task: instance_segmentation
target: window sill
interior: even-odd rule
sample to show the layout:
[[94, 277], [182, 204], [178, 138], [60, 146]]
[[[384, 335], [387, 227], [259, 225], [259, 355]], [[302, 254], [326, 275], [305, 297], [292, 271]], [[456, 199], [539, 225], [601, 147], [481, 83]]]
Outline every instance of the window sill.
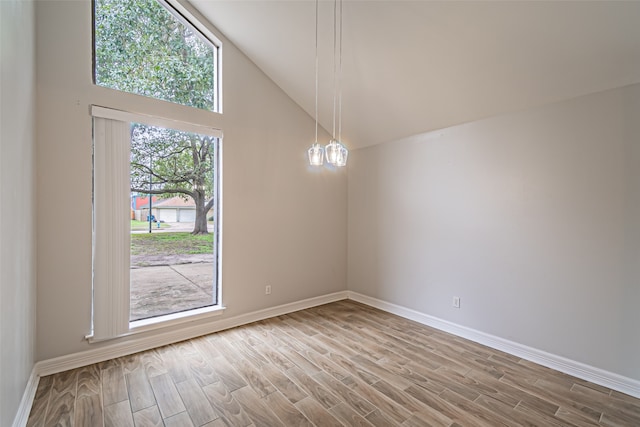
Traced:
[[130, 329], [131, 333], [145, 332], [150, 330], [172, 326], [188, 322], [195, 321], [221, 315], [224, 313], [225, 307], [218, 305], [211, 306], [187, 311], [130, 322]]
[[[110, 339], [119, 338], [141, 333], [159, 329], [167, 328], [185, 323], [192, 322], [222, 315], [226, 307], [220, 305], [216, 305], [197, 309], [140, 320], [134, 321], [129, 323], [129, 332]], [[95, 340], [92, 335], [86, 337], [89, 343], [105, 341], [106, 340]]]

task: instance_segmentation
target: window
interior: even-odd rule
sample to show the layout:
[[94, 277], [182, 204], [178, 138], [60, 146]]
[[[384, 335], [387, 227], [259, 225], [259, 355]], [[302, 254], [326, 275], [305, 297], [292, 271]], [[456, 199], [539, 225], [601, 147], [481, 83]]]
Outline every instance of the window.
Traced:
[[130, 182], [132, 198], [130, 278], [130, 322], [217, 305], [217, 291], [216, 226], [218, 222], [217, 208], [218, 139], [210, 135], [136, 123], [130, 126]]
[[[215, 129], [184, 123], [154, 119], [154, 123], [140, 123], [147, 117], [94, 106], [94, 173], [93, 340], [106, 339], [124, 335], [136, 328], [164, 321], [207, 312], [218, 308], [220, 297], [219, 279], [220, 207], [219, 184], [220, 132]], [[167, 214], [161, 209], [192, 212], [188, 214]], [[137, 205], [134, 200], [145, 195], [147, 200]]]
[[219, 43], [211, 34], [206, 37], [168, 4], [154, 0], [94, 0], [94, 80], [97, 85], [211, 111], [219, 111], [218, 70]]
[[[220, 262], [220, 226], [221, 131], [210, 127], [204, 121], [189, 123], [174, 120], [184, 116], [184, 108], [194, 108], [215, 113], [220, 112], [220, 43], [210, 31], [175, 0], [94, 0], [93, 18], [94, 40], [93, 82], [120, 95], [119, 106], [128, 104], [132, 98], [126, 92], [151, 98], [145, 104], [162, 113], [163, 117], [148, 115], [144, 110], [134, 113], [101, 106], [92, 106], [94, 135], [93, 176], [93, 286], [91, 341], [109, 339], [152, 328], [221, 313]], [[163, 108], [154, 108], [162, 102]]]

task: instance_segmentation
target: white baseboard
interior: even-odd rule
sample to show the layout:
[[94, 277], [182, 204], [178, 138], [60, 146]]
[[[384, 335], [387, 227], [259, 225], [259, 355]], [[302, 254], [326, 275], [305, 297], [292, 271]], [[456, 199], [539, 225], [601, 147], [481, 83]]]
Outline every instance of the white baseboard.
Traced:
[[307, 299], [274, 307], [211, 322], [186, 327], [139, 338], [77, 353], [62, 356], [37, 362], [34, 369], [37, 375], [43, 376], [81, 367], [138, 352], [201, 336], [242, 325], [336, 301], [347, 299], [347, 290], [326, 295]]
[[353, 300], [420, 323], [493, 348], [550, 368], [635, 397], [640, 399], [640, 381], [572, 360], [495, 336], [441, 319], [404, 307], [354, 292], [348, 291], [348, 298]]
[[39, 381], [39, 376], [36, 374], [35, 365], [32, 370], [26, 386], [17, 412], [13, 422], [12, 427], [22, 427], [26, 426], [28, 420], [35, 396]]

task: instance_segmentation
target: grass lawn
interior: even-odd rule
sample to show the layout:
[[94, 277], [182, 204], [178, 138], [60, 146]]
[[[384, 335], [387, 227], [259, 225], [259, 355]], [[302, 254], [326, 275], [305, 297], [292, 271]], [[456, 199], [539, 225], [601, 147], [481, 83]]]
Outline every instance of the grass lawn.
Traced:
[[[131, 220], [131, 230], [148, 230], [149, 228], [149, 222], [147, 221], [143, 221]], [[161, 223], [161, 227], [159, 228], [166, 228], [170, 227], [169, 225], [165, 223]], [[152, 228], [155, 229], [157, 228], [157, 223], [152, 223]]]
[[213, 247], [213, 232], [206, 235], [192, 235], [188, 232], [164, 232], [160, 233], [131, 234], [131, 255], [174, 255], [197, 254], [208, 254], [212, 253]]

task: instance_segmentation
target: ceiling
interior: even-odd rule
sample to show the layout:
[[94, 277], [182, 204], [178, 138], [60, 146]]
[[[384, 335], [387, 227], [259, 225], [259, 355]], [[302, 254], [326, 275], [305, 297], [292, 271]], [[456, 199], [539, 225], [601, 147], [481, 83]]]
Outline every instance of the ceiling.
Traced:
[[[640, 2], [586, 1], [561, 2], [525, 1], [390, 1], [345, 0], [343, 6], [343, 97], [342, 140], [350, 148], [359, 148], [504, 113], [521, 110], [615, 87], [640, 82]], [[314, 2], [306, 0], [285, 1], [267, 0], [191, 0], [192, 4], [313, 118], [314, 112]], [[332, 132], [333, 1], [319, 1], [320, 124]]]

